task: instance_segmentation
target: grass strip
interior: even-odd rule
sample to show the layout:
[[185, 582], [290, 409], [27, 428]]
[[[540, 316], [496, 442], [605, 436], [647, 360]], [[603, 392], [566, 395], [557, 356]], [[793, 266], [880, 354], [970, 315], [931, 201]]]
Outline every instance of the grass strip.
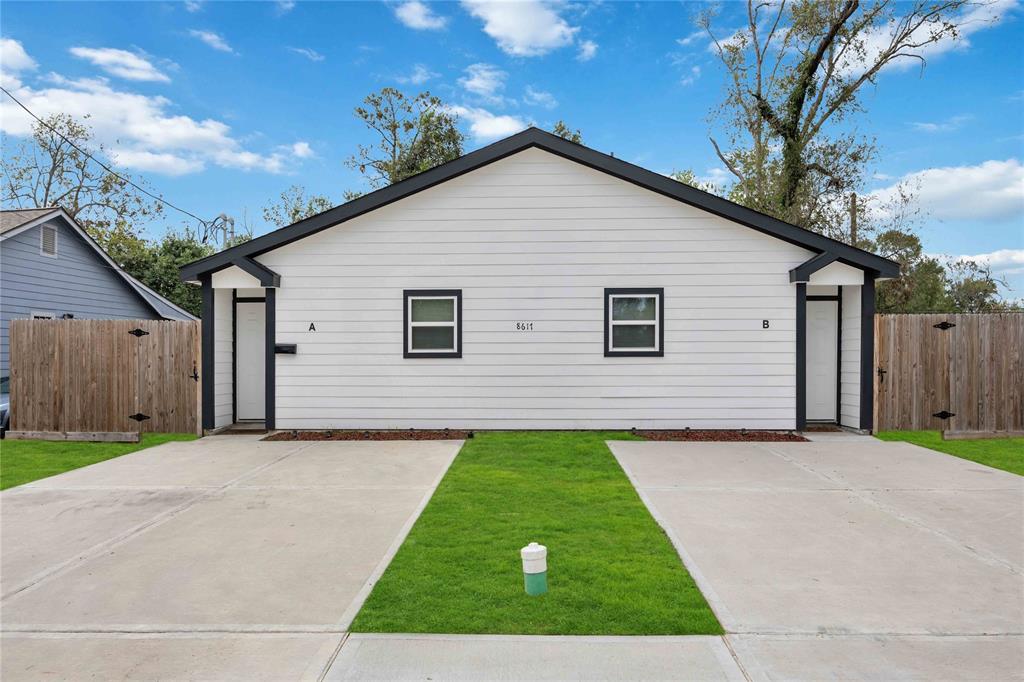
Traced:
[[[722, 628], [661, 528], [655, 522], [604, 442], [609, 439], [632, 439], [627, 433], [577, 432], [483, 432], [465, 444], [424, 511], [351, 626], [356, 632], [618, 635], [720, 634]], [[532, 540], [548, 546], [548, 594], [536, 598], [525, 595], [519, 550]]]
[[1019, 475], [1024, 475], [1024, 438], [1015, 438], [964, 440], [943, 440], [939, 431], [884, 431], [876, 434], [879, 439], [887, 441], [904, 441]]
[[190, 434], [144, 433], [139, 443], [23, 440], [0, 440], [0, 490], [27, 483], [167, 442], [193, 440], [197, 436]]

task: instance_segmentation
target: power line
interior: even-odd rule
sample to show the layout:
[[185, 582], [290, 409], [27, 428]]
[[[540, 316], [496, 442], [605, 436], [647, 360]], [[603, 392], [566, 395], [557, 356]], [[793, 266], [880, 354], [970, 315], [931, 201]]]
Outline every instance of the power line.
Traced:
[[216, 221], [206, 221], [195, 214], [182, 208], [147, 190], [126, 177], [120, 174], [98, 159], [88, 151], [82, 148], [59, 131], [41, 119], [4, 87], [0, 86], [0, 90], [40, 124], [58, 136], [78, 151], [96, 163], [109, 173], [146, 195], [165, 205], [198, 221], [207, 229]]

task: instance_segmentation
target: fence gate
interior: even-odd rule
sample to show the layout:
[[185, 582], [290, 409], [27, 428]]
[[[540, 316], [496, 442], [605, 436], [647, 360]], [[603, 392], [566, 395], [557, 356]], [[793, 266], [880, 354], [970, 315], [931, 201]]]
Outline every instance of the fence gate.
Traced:
[[11, 430], [19, 432], [68, 433], [180, 432], [199, 433], [200, 328], [198, 322], [142, 320], [11, 320], [10, 333], [10, 368]]
[[953, 432], [1024, 432], [1024, 358], [1021, 353], [1024, 342], [1024, 313], [987, 313], [983, 314], [901, 314], [876, 316], [876, 430], [906, 430], [929, 429]]

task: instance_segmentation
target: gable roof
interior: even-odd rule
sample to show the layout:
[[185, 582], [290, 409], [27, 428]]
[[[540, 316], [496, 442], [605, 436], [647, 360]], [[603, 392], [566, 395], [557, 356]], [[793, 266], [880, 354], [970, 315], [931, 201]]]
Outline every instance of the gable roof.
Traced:
[[117, 265], [92, 237], [62, 208], [52, 208], [5, 210], [0, 212], [0, 241], [13, 237], [32, 228], [55, 219], [61, 220], [82, 238], [84, 242], [94, 250], [107, 267], [114, 271], [127, 285], [156, 315], [163, 319], [174, 320], [196, 320], [197, 318], [159, 294], [130, 275]]
[[290, 225], [184, 266], [180, 271], [184, 281], [197, 281], [201, 275], [212, 273], [313, 234], [527, 149], [537, 148], [573, 161], [815, 252], [833, 254], [839, 261], [864, 270], [874, 277], [898, 277], [900, 268], [896, 262], [771, 217], [722, 198], [539, 129], [533, 127], [464, 155], [454, 160]]

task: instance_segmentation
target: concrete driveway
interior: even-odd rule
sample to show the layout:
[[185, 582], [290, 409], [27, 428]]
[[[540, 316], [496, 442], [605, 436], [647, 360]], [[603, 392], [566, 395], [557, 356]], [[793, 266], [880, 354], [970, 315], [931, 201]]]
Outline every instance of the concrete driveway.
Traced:
[[1024, 478], [913, 445], [838, 434], [807, 443], [710, 443], [614, 442], [608, 443], [655, 517], [663, 525], [728, 633], [726, 642], [746, 675], [753, 679], [1022, 679], [1024, 666]]
[[341, 645], [346, 628], [457, 453], [460, 441], [338, 442], [259, 442], [256, 436], [218, 436], [187, 443], [165, 444], [0, 493], [3, 679], [293, 679], [321, 677]]

